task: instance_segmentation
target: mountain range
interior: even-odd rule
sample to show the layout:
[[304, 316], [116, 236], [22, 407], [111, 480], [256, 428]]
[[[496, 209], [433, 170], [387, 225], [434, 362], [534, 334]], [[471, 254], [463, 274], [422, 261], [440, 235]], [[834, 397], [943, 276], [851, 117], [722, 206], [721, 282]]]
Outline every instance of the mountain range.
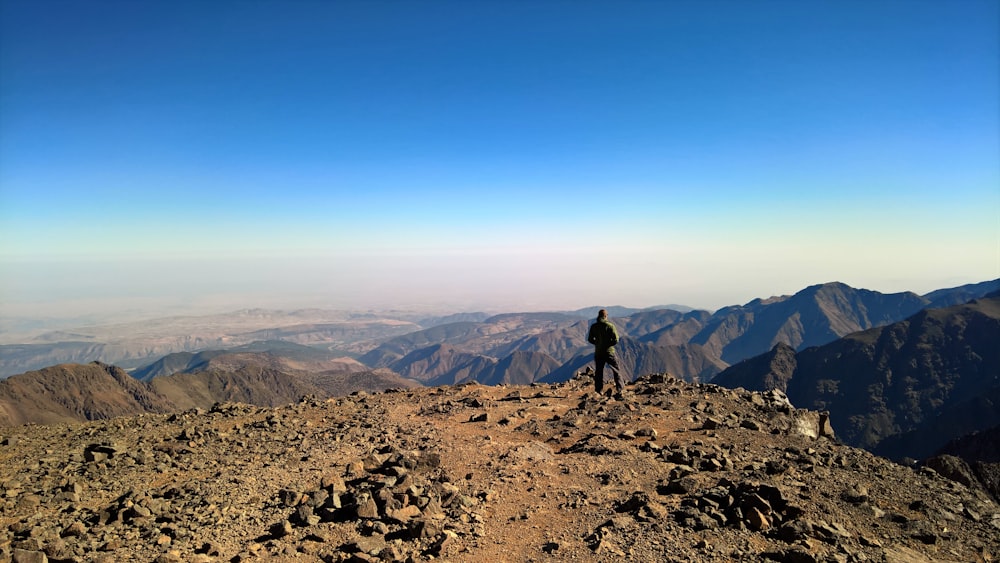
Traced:
[[[552, 379], [590, 351], [582, 337], [598, 306], [565, 312], [500, 314], [469, 313], [429, 316], [422, 312], [390, 311], [360, 313], [314, 309], [287, 312], [252, 309], [202, 317], [176, 317], [113, 325], [90, 326], [44, 333], [13, 342], [14, 334], [0, 334], [0, 378], [57, 364], [99, 361], [131, 370], [142, 369], [172, 353], [232, 350], [246, 345], [281, 354], [274, 344], [262, 349], [257, 342], [287, 342], [321, 350], [336, 358], [354, 358], [371, 367], [387, 367], [417, 349], [448, 343], [465, 353], [482, 355], [499, 362], [519, 350], [545, 353], [561, 365], [552, 374], [537, 373], [535, 379]], [[852, 332], [897, 321], [920, 309], [961, 303], [1000, 288], [998, 280], [936, 291], [923, 296], [911, 293], [883, 294], [835, 283], [815, 285], [793, 295], [758, 299], [744, 305], [723, 308], [713, 313], [678, 305], [641, 309], [606, 306], [625, 338], [642, 342], [628, 362], [632, 373], [640, 373], [644, 366], [661, 365], [684, 379], [706, 381], [727, 366], [768, 350], [779, 341], [799, 349], [828, 342]], [[482, 376], [475, 368], [466, 375], [477, 380]], [[477, 369], [492, 369], [491, 362], [482, 361]]]
[[[938, 291], [922, 296], [908, 292], [891, 294], [855, 289], [841, 283], [828, 283], [809, 287], [793, 295], [758, 299], [742, 306], [727, 307], [713, 313], [705, 311], [646, 310], [613, 319], [621, 334], [620, 361], [631, 375], [665, 370], [690, 381], [708, 381], [733, 363], [767, 352], [779, 342], [798, 350], [831, 342], [854, 332], [898, 322], [923, 309], [952, 303], [970, 296], [979, 297], [1000, 288], [1000, 280]], [[564, 381], [583, 363], [587, 362], [592, 351], [585, 338], [590, 321], [571, 314], [535, 313], [491, 317], [478, 322], [449, 323], [391, 338], [358, 359], [371, 367], [386, 367], [425, 383], [454, 383], [464, 380], [503, 380], [493, 375], [496, 364], [502, 360], [513, 366], [529, 360], [532, 365], [514, 369], [534, 373], [537, 381]], [[512, 356], [517, 351], [535, 352], [543, 356]], [[553, 365], [558, 364], [547, 373], [542, 368]]]
[[[1000, 280], [919, 294], [909, 293], [882, 294], [834, 282], [808, 287], [793, 295], [760, 299], [716, 311], [609, 308], [622, 337], [617, 352], [628, 377], [665, 372], [689, 381], [787, 392], [795, 405], [828, 411], [841, 439], [894, 458], [929, 456], [953, 438], [996, 425], [997, 402], [996, 297], [987, 295], [1000, 289]], [[508, 384], [556, 383], [569, 380], [592, 362], [592, 349], [584, 340], [595, 307], [577, 311], [499, 314], [473, 313], [432, 317], [346, 313], [331, 321], [327, 312], [279, 314], [253, 310], [239, 314], [253, 330], [222, 329], [215, 321], [161, 321], [151, 325], [169, 328], [166, 341], [185, 330], [190, 341], [223, 343], [222, 347], [169, 353], [132, 370], [131, 374], [106, 362], [85, 365], [61, 364], [16, 375], [0, 383], [0, 423], [68, 421], [197, 407], [206, 408], [221, 400], [276, 406], [307, 394], [330, 398], [355, 391], [465, 383]], [[94, 328], [73, 333], [108, 334], [110, 329]], [[204, 327], [202, 332], [191, 332], [192, 324]]]
[[777, 389], [786, 393], [795, 406], [829, 411], [840, 440], [896, 458], [906, 455], [919, 458], [930, 456], [955, 436], [1000, 425], [1000, 292], [965, 304], [923, 310], [900, 322], [851, 334], [830, 343], [796, 352], [790, 347], [780, 343], [768, 352], [727, 369], [712, 380], [720, 385], [760, 390]]
[[128, 369], [145, 366], [171, 353], [229, 349], [262, 341], [282, 341], [311, 346], [343, 356], [355, 356], [369, 350], [389, 337], [419, 330], [423, 326], [417, 323], [427, 315], [393, 311], [380, 315], [317, 309], [282, 311], [247, 309], [226, 314], [199, 316], [180, 316], [117, 324], [87, 326], [32, 335], [24, 338], [16, 334], [0, 333], [0, 378], [61, 363], [84, 363], [100, 361]]

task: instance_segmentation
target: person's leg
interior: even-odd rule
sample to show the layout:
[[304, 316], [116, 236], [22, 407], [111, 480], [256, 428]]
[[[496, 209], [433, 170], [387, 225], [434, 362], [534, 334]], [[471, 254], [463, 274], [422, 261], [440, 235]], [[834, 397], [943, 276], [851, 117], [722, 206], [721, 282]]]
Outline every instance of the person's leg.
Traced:
[[620, 373], [620, 368], [616, 358], [612, 356], [608, 358], [607, 363], [611, 368], [613, 373], [614, 381], [617, 393], [622, 393], [624, 389], [623, 379]]
[[603, 375], [606, 358], [595, 355], [595, 365], [596, 367], [594, 376], [595, 390], [599, 395], [602, 392], [603, 388]]

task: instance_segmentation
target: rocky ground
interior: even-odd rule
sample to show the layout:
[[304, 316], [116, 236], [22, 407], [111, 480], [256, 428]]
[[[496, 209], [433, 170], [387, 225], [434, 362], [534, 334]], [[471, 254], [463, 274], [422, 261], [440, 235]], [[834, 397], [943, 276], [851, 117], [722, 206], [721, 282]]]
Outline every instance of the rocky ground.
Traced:
[[400, 390], [270, 408], [228, 404], [170, 415], [149, 415], [70, 425], [0, 428], [0, 561], [427, 561], [700, 561], [859, 562], [991, 561], [1000, 555], [1000, 509], [983, 491], [946, 479], [930, 469], [915, 470], [836, 443], [822, 414], [793, 409], [780, 392], [753, 393], [652, 375], [630, 384], [623, 399], [595, 396], [585, 375], [563, 384], [495, 387], [478, 385]]

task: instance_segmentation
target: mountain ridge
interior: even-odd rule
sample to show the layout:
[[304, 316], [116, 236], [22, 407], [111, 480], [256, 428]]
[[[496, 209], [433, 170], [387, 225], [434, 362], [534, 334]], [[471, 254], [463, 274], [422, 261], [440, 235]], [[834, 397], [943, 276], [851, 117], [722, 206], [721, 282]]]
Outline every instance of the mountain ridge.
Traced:
[[[910, 292], [888, 294], [856, 289], [838, 281], [810, 286], [793, 295], [756, 299], [745, 305], [728, 307], [711, 314], [706, 311], [642, 310], [623, 318], [613, 318], [624, 341], [631, 339], [650, 344], [642, 353], [632, 353], [625, 358], [626, 372], [639, 374], [652, 369], [664, 369], [691, 381], [706, 381], [737, 361], [768, 351], [777, 343], [785, 343], [799, 349], [830, 342], [855, 331], [900, 320], [928, 305], [930, 300]], [[578, 366], [578, 358], [591, 350], [585, 339], [589, 321], [542, 313], [519, 316], [512, 314], [488, 318], [481, 323], [468, 323], [440, 326], [391, 339], [360, 358], [362, 362], [378, 367], [392, 366], [396, 370], [407, 370], [405, 356], [423, 346], [445, 342], [467, 352], [501, 360], [517, 350], [543, 352], [562, 363], [553, 372], [536, 374], [535, 380], [554, 381], [571, 376]], [[952, 299], [957, 295], [978, 295], [1000, 286], [1000, 280], [933, 292], [936, 299]], [[531, 318], [537, 322], [529, 331], [510, 319]], [[492, 365], [481, 363], [482, 374], [471, 373], [472, 378], [486, 378]], [[679, 361], [683, 355], [700, 357], [693, 361]]]
[[[988, 426], [998, 424], [996, 404], [987, 400], [974, 416], [968, 409], [1000, 390], [1000, 315], [1000, 297], [988, 297], [945, 308], [922, 310], [900, 322], [855, 333], [833, 342], [794, 353], [788, 346], [778, 345], [769, 352], [728, 368], [712, 381], [721, 385], [754, 389], [778, 389], [786, 392], [792, 401], [805, 407], [829, 411], [840, 436], [846, 443], [879, 451], [879, 445], [891, 436], [898, 436], [882, 445], [884, 454], [898, 459], [903, 456], [925, 458], [957, 435], [944, 435], [931, 439], [932, 432], [918, 433], [922, 424], [934, 424], [936, 418], [953, 409], [956, 416]], [[982, 428], [971, 422], [949, 425], [965, 433]], [[902, 447], [903, 433], [916, 432], [907, 447]]]
[[[423, 345], [446, 342], [466, 347], [467, 351], [501, 358], [516, 350], [531, 350], [525, 340], [534, 335], [544, 339], [544, 333], [572, 324], [572, 320], [589, 321], [597, 307], [589, 307], [575, 311], [548, 313], [456, 313], [440, 317], [428, 317], [426, 313], [395, 310], [379, 313], [305, 309], [290, 311], [247, 309], [219, 315], [169, 317], [140, 322], [91, 326], [43, 334], [32, 341], [0, 344], [0, 378], [62, 363], [81, 363], [100, 361], [127, 369], [144, 367], [171, 353], [231, 349], [257, 341], [275, 338], [357, 358], [372, 368], [384, 367], [420, 346], [420, 342], [405, 343], [402, 349], [392, 350], [391, 338], [430, 329], [419, 323], [433, 323], [435, 327], [448, 320], [461, 320], [467, 324], [450, 323], [452, 332], [478, 326], [486, 319], [514, 315], [565, 319], [565, 323], [511, 325], [493, 334], [466, 335], [452, 334], [444, 336], [426, 333]], [[711, 317], [718, 321], [726, 316], [777, 305], [795, 296], [781, 296], [754, 300], [747, 304], [725, 307], [713, 313], [674, 305], [642, 309], [610, 306], [613, 319], [642, 318], [643, 314], [688, 315], [684, 323], [662, 329], [658, 344], [675, 345], [694, 343], [706, 346], [710, 352], [730, 365], [743, 354], [752, 355], [766, 351], [776, 334], [765, 334], [761, 327], [753, 330], [753, 319], [732, 318], [717, 325], [726, 329], [713, 337], [707, 331], [693, 341], [692, 333], [703, 330]], [[1000, 288], [1000, 279], [934, 291], [927, 295], [935, 300], [967, 300]], [[808, 317], [790, 322], [777, 320], [783, 339], [791, 343], [796, 337], [796, 321], [808, 327]], [[563, 350], [536, 348], [566, 363], [582, 351], [565, 345]], [[644, 328], [631, 333], [632, 338], [648, 337]], [[840, 283], [831, 282], [809, 287], [821, 287]], [[61, 341], [73, 335], [75, 342]]]
[[390, 388], [406, 388], [418, 385], [391, 372], [372, 370], [350, 373], [338, 370], [313, 373], [279, 369], [244, 356], [235, 364], [219, 365], [207, 364], [194, 371], [159, 376], [146, 381], [139, 381], [120, 368], [98, 362], [87, 364], [62, 364], [10, 377], [0, 382], [0, 426], [27, 424], [51, 424], [103, 419], [147, 413], [163, 413], [195, 408], [206, 409], [219, 402], [233, 401], [268, 406], [274, 406], [294, 402], [305, 396], [331, 397], [361, 391], [375, 391]]

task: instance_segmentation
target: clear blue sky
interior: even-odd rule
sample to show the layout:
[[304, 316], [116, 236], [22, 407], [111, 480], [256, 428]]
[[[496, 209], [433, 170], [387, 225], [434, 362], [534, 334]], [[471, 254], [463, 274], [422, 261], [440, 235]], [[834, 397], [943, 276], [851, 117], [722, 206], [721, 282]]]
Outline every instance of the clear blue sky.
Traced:
[[994, 0], [910, 1], [527, 2], [23, 1], [0, 0], [0, 314], [24, 314], [155, 303], [166, 308], [306, 305], [350, 307], [427, 304], [535, 309], [675, 303], [713, 309], [833, 280], [883, 292], [930, 290], [1000, 277], [1000, 4]]

